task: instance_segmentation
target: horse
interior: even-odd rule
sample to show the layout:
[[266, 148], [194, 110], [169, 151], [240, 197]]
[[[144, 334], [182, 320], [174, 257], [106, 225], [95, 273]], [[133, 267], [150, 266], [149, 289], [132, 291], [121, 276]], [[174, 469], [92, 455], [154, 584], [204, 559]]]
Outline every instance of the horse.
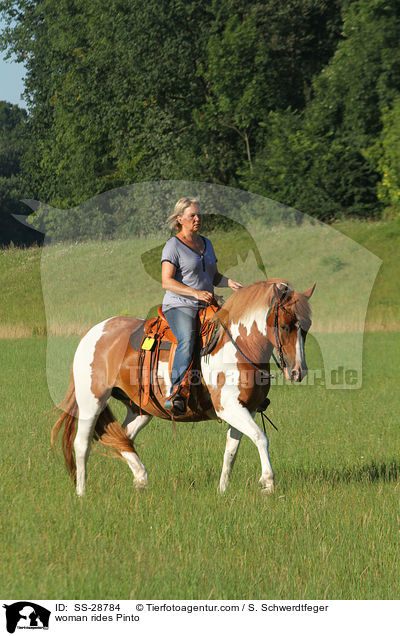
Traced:
[[[274, 358], [287, 380], [300, 383], [307, 373], [304, 344], [311, 324], [311, 309], [309, 303], [315, 284], [303, 293], [296, 292], [287, 281], [280, 279], [266, 279], [242, 288], [231, 295], [212, 318], [218, 334], [213, 351], [200, 359], [201, 381], [197, 385], [197, 398], [189, 402], [187, 412], [172, 419], [183, 421], [224, 420], [228, 427], [219, 492], [225, 493], [242, 435], [247, 435], [258, 449], [261, 463], [260, 489], [267, 494], [274, 493], [274, 475], [268, 452], [269, 440], [254, 420], [256, 411], [266, 400], [270, 387], [270, 358], [275, 347], [279, 359]], [[160, 411], [149, 401], [144, 411], [141, 407], [138, 359], [140, 354], [129, 345], [130, 334], [142, 324], [144, 320], [128, 316], [115, 316], [95, 325], [82, 337], [74, 356], [69, 387], [66, 396], [58, 407], [59, 416], [52, 430], [52, 446], [56, 444], [58, 435], [63, 428], [62, 442], [65, 461], [68, 470], [75, 479], [77, 496], [82, 496], [85, 492], [88, 455], [94, 438], [127, 463], [133, 474], [135, 484], [138, 489], [145, 488], [148, 482], [148, 474], [133, 445], [136, 435], [156, 416], [160, 417]], [[168, 364], [169, 351], [160, 351], [156, 387], [160, 405], [168, 394], [171, 387]], [[121, 401], [128, 411], [122, 425], [117, 422], [108, 404], [108, 400], [112, 395]]]

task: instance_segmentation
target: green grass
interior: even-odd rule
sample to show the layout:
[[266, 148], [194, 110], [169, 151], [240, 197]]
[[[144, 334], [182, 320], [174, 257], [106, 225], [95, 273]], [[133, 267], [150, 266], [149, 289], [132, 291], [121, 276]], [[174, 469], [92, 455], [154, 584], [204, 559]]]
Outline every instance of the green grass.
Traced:
[[[3, 598], [71, 598], [256, 599], [388, 599], [399, 598], [400, 528], [399, 495], [400, 448], [398, 426], [400, 372], [398, 362], [399, 332], [400, 321], [399, 222], [375, 223], [348, 221], [333, 226], [377, 255], [383, 261], [369, 299], [366, 328], [363, 349], [363, 384], [360, 390], [326, 390], [322, 385], [273, 386], [268, 414], [280, 430], [269, 429], [271, 462], [276, 473], [277, 494], [265, 499], [258, 487], [260, 467], [257, 449], [244, 438], [226, 496], [216, 495], [225, 443], [226, 425], [216, 422], [178, 425], [176, 441], [172, 424], [155, 419], [138, 437], [136, 447], [150, 474], [147, 493], [136, 492], [130, 470], [121, 462], [92, 451], [89, 463], [88, 491], [84, 500], [77, 500], [60, 452], [50, 450], [52, 396], [65, 391], [73, 351], [82, 329], [101, 319], [124, 311], [139, 315], [162, 298], [159, 283], [144, 273], [139, 256], [160, 242], [128, 239], [114, 242], [56, 246], [47, 251], [40, 281], [40, 248], [0, 250], [0, 352], [0, 394], [2, 409], [0, 447], [2, 457], [0, 530], [2, 554], [0, 573]], [[330, 332], [360, 325], [358, 313], [348, 314], [355, 294], [364, 283], [353, 263], [358, 247], [339, 236], [340, 251], [328, 240], [316, 245], [312, 226], [272, 232], [257, 229], [257, 241], [269, 275], [287, 277], [299, 290], [311, 284], [315, 272], [318, 286], [312, 301], [315, 323]], [[241, 238], [228, 233], [213, 237], [222, 271]], [[257, 270], [251, 254], [229, 270], [231, 276], [250, 284]], [[316, 337], [306, 340], [309, 369], [321, 369], [321, 354]], [[344, 305], [330, 306], [333, 289], [340, 289]], [[305, 258], [289, 248], [301, 244]], [[43, 336], [48, 326], [53, 336], [48, 342]], [[124, 415], [119, 404], [113, 404], [120, 419]], [[46, 365], [57, 365], [46, 378]], [[41, 284], [46, 302], [47, 324]]]
[[[277, 493], [265, 499], [257, 485], [260, 469], [257, 450], [246, 438], [242, 443], [227, 494], [223, 497], [216, 495], [224, 447], [225, 425], [215, 422], [177, 425], [177, 441], [171, 423], [154, 420], [137, 439], [137, 449], [149, 472], [148, 492], [136, 492], [130, 470], [122, 462], [91, 453], [87, 497], [78, 501], [59, 452], [55, 455], [50, 449], [48, 411], [53, 407], [46, 388], [45, 363], [45, 338], [1, 340], [0, 388], [2, 409], [1, 534], [1, 576], [3, 598], [123, 598], [232, 599], [238, 598], [313, 599], [390, 599], [399, 597], [400, 564], [399, 465], [400, 450], [397, 416], [400, 407], [397, 389], [400, 377], [396, 352], [400, 343], [400, 334], [375, 333], [365, 335], [363, 389], [356, 391], [327, 391], [321, 386], [274, 387], [269, 414], [280, 430], [269, 429], [271, 459], [277, 478]], [[318, 353], [311, 339], [307, 354], [310, 367], [316, 364]]]
[[43, 333], [46, 327], [46, 321], [40, 277], [40, 263], [41, 249], [37, 247], [22, 249], [14, 247], [0, 250], [0, 283], [1, 287], [0, 308], [0, 337], [2, 326], [6, 335], [12, 336]]
[[383, 316], [391, 315], [393, 319], [392, 328], [400, 329], [400, 278], [399, 274], [400, 268], [400, 219], [388, 222], [344, 221], [333, 225], [338, 230], [365, 247], [381, 259], [382, 263], [373, 288], [369, 304], [366, 324], [372, 326], [378, 324]]

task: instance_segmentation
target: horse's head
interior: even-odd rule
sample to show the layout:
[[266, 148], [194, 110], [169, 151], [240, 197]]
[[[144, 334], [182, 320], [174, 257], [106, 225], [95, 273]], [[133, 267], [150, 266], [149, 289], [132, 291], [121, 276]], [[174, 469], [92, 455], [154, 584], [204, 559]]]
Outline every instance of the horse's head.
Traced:
[[309, 300], [315, 288], [315, 284], [303, 293], [294, 292], [286, 283], [273, 283], [273, 297], [271, 307], [267, 319], [268, 334], [270, 342], [274, 345], [279, 357], [279, 363], [287, 379], [299, 383], [307, 374], [307, 367], [304, 347], [307, 333], [311, 325]]

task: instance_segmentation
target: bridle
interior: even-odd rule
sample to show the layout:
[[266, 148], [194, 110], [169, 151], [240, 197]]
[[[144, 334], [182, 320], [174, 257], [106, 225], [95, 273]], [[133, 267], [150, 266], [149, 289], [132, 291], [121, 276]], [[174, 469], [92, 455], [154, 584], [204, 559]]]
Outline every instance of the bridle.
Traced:
[[266, 321], [267, 322], [270, 311], [274, 311], [274, 325], [273, 329], [275, 338], [275, 347], [277, 351], [279, 358], [279, 362], [272, 351], [272, 356], [275, 362], [282, 373], [287, 366], [287, 365], [284, 359], [282, 342], [280, 337], [278, 315], [279, 309], [282, 309], [291, 319], [296, 321], [297, 325], [296, 315], [292, 313], [286, 309], [286, 308], [282, 303], [286, 295], [286, 291], [280, 300], [275, 302], [271, 307], [267, 314]]
[[[280, 299], [274, 302], [269, 309], [266, 316], [266, 326], [271, 311], [274, 312], [274, 327], [273, 327], [275, 339], [275, 347], [278, 354], [279, 360], [278, 360], [273, 351], [272, 356], [282, 374], [287, 367], [283, 353], [283, 347], [279, 332], [278, 314], [280, 308], [289, 316], [296, 321], [296, 316], [286, 309], [286, 308], [282, 303], [285, 298], [287, 292], [285, 291]], [[219, 321], [229, 339], [242, 357], [258, 371], [265, 376], [269, 378], [276, 378], [277, 376], [271, 374], [249, 358], [241, 349], [232, 336], [226, 325], [224, 325], [222, 321]]]
[[[282, 375], [287, 365], [283, 353], [283, 347], [279, 332], [279, 309], [281, 309], [298, 324], [295, 314], [287, 310], [283, 303], [288, 290], [282, 293], [281, 298], [273, 303], [270, 307], [267, 313], [265, 323], [267, 331], [268, 328], [267, 323], [270, 312], [274, 312], [274, 324], [273, 328], [275, 339], [275, 347], [279, 357], [279, 361], [272, 350], [272, 356]], [[270, 379], [274, 379], [278, 377], [261, 368], [260, 365], [251, 360], [240, 348], [232, 336], [226, 325], [219, 321], [228, 337], [240, 355], [265, 378]], [[275, 430], [278, 430], [274, 423], [265, 413], [265, 411], [270, 403], [269, 398], [265, 398], [257, 409], [261, 416], [264, 432], [266, 434], [265, 419], [271, 424]]]

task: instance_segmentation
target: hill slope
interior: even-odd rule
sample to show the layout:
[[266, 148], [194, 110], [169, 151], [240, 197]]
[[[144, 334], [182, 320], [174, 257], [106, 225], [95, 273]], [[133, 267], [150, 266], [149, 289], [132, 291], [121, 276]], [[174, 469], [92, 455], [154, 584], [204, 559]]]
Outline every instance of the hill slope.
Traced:
[[[22, 249], [14, 247], [0, 250], [0, 337], [20, 337], [46, 334], [46, 316], [43, 298], [46, 298], [48, 319], [53, 332], [63, 334], [80, 333], [88, 326], [109, 316], [124, 313], [143, 316], [162, 299], [163, 294], [159, 280], [159, 249], [163, 239], [125, 239], [111, 242], [57, 245], [48, 249], [42, 263], [42, 278], [40, 270], [42, 249], [37, 247]], [[368, 249], [383, 261], [375, 281], [369, 303], [366, 321], [366, 330], [397, 330], [400, 326], [400, 221], [380, 222], [347, 221], [334, 224], [334, 228]], [[338, 284], [347, 285], [350, 280], [359, 285], [354, 271], [346, 271], [345, 262], [324, 256], [325, 247], [309, 240], [310, 265], [298, 256], [297, 250], [290, 250], [291, 238], [296, 232], [296, 240], [306, 244], [310, 236], [308, 229], [295, 228], [287, 231], [284, 237], [278, 232], [257, 228], [253, 231], [269, 276], [287, 277], [299, 289], [313, 283], [307, 270], [316, 271], [315, 263], [324, 265], [317, 280], [318, 286], [314, 301], [324, 304], [324, 297], [328, 298], [333, 274], [337, 275]], [[219, 260], [219, 269], [246, 284], [264, 277], [256, 262], [258, 256], [241, 243], [242, 238], [236, 233], [222, 233], [217, 236], [210, 236], [214, 243]], [[152, 261], [143, 269], [140, 258], [143, 253], [152, 255]], [[351, 287], [349, 287], [349, 310], [351, 306]], [[340, 330], [347, 329], [345, 321]], [[327, 330], [334, 330], [331, 325], [327, 325]]]

